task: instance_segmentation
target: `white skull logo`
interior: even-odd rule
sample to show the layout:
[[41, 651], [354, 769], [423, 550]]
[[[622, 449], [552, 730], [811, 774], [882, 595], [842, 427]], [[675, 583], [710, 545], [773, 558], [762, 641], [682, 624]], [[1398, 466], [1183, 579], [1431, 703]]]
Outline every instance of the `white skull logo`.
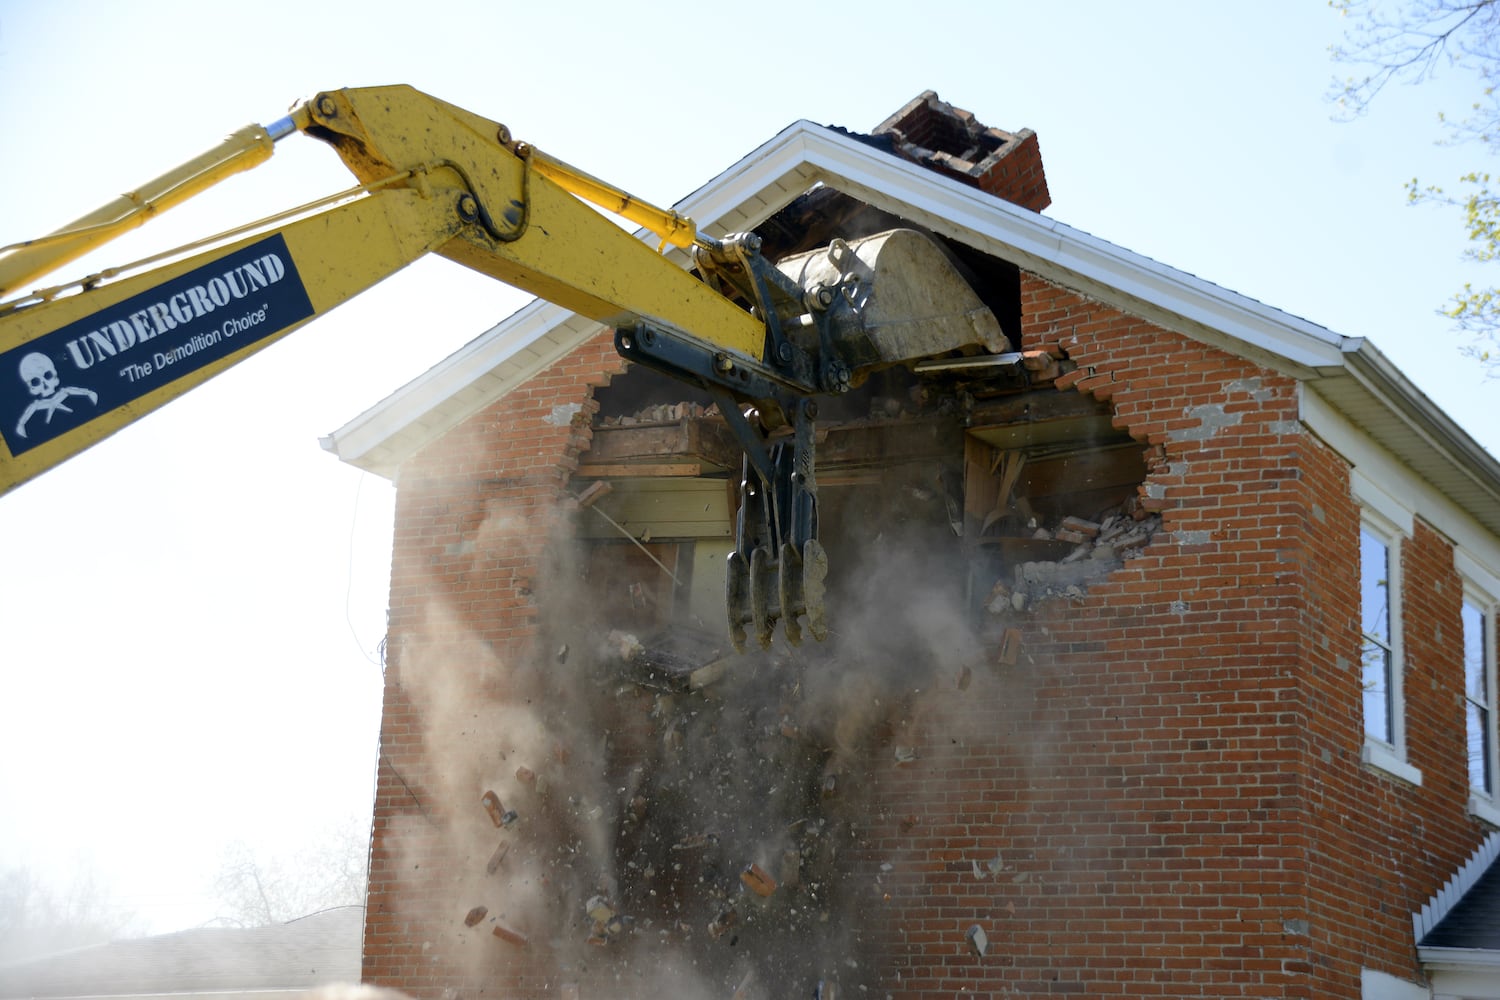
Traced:
[[45, 354], [35, 352], [24, 355], [19, 364], [19, 374], [34, 398], [25, 409], [16, 426], [18, 437], [27, 438], [27, 426], [34, 415], [42, 413], [46, 423], [51, 425], [53, 416], [58, 412], [73, 413], [73, 409], [66, 402], [71, 398], [78, 397], [87, 399], [91, 404], [97, 405], [98, 395], [92, 390], [76, 386], [61, 386], [58, 371], [52, 360]]
[[20, 376], [26, 383], [31, 395], [44, 398], [52, 396], [59, 388], [60, 380], [54, 364], [48, 356], [40, 353], [30, 353], [22, 358], [19, 365]]

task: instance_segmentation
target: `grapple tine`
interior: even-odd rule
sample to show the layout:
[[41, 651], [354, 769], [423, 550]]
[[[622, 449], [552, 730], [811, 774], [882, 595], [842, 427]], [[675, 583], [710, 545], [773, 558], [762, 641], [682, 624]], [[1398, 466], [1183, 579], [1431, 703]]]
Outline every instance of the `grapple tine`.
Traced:
[[818, 642], [827, 638], [825, 595], [825, 581], [827, 573], [827, 554], [816, 539], [809, 539], [800, 551], [790, 546], [784, 547], [780, 572], [782, 622], [788, 638], [794, 645], [799, 644], [803, 635], [802, 616], [806, 616], [806, 628]]
[[815, 537], [805, 543], [802, 556], [802, 588], [803, 608], [807, 616], [807, 627], [816, 641], [823, 642], [828, 636], [825, 599], [828, 566], [827, 553]]
[[798, 616], [804, 611], [803, 588], [803, 567], [801, 555], [793, 547], [786, 547], [782, 551], [779, 570], [781, 608], [781, 618], [787, 639], [794, 646], [799, 646], [803, 636]]
[[762, 650], [769, 648], [777, 621], [781, 616], [778, 567], [769, 550], [764, 547], [758, 547], [751, 553], [750, 576], [751, 612], [755, 627], [758, 644]]
[[726, 606], [729, 637], [734, 650], [739, 654], [745, 651], [747, 635], [745, 627], [754, 620], [751, 608], [750, 566], [737, 550], [728, 556], [726, 571]]

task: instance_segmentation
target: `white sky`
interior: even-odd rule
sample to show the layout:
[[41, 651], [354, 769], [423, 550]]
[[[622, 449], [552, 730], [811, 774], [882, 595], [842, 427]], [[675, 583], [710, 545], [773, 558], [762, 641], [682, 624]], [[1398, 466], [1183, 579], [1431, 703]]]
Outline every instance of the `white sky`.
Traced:
[[[0, 94], [6, 106], [0, 244], [43, 234], [210, 145], [241, 124], [270, 121], [318, 89], [404, 82], [510, 126], [517, 137], [661, 204], [681, 199], [798, 117], [866, 131], [926, 88], [996, 127], [1038, 131], [1054, 203], [1050, 217], [1347, 335], [1368, 337], [1494, 454], [1500, 451], [1492, 394], [1436, 310], [1464, 280], [1492, 281], [1459, 261], [1463, 234], [1455, 214], [1404, 205], [1407, 179], [1448, 183], [1478, 163], [1476, 150], [1437, 148], [1436, 112], [1471, 100], [1457, 80], [1389, 91], [1367, 120], [1336, 125], [1325, 99], [1340, 22], [1322, 3], [1090, 2], [1060, 4], [983, 0], [928, 9], [902, 2], [701, 4], [451, 2], [446, 4], [0, 0]], [[215, 916], [208, 888], [226, 844], [238, 838], [263, 851], [289, 850], [369, 806], [377, 742], [392, 489], [321, 452], [317, 440], [524, 304], [524, 296], [436, 260], [418, 265], [0, 502], [0, 868], [25, 863], [58, 883], [91, 870], [154, 932], [193, 926]], [[345, 187], [349, 175], [322, 144], [294, 136], [267, 165], [168, 215], [99, 263], [115, 263]]]

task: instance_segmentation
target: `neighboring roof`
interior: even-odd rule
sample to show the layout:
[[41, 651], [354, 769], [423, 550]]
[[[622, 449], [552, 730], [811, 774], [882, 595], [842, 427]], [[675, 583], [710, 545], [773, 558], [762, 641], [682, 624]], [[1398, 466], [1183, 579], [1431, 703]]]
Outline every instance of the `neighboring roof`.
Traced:
[[1500, 953], [1500, 866], [1491, 865], [1444, 918], [1418, 943], [1422, 949], [1448, 949], [1487, 950]]
[[0, 998], [129, 997], [171, 996], [178, 1000], [213, 994], [217, 1000], [284, 992], [361, 979], [362, 906], [334, 908], [282, 924], [246, 929], [204, 928], [83, 948], [30, 961], [0, 966]]
[[[1197, 340], [1230, 351], [1302, 380], [1354, 425], [1368, 433], [1491, 532], [1500, 536], [1500, 465], [1363, 338], [1346, 337], [1120, 247], [882, 151], [839, 130], [799, 120], [675, 206], [709, 232], [749, 231], [816, 184], [828, 185], [870, 205]], [[600, 331], [600, 325], [538, 300], [480, 336], [438, 365], [323, 439], [323, 446], [353, 465], [392, 479], [401, 462], [469, 416], [496, 401]]]
[[1500, 971], [1500, 863], [1500, 832], [1491, 833], [1471, 857], [1421, 910], [1412, 917], [1419, 960], [1425, 965], [1450, 971], [1473, 971], [1494, 975]]

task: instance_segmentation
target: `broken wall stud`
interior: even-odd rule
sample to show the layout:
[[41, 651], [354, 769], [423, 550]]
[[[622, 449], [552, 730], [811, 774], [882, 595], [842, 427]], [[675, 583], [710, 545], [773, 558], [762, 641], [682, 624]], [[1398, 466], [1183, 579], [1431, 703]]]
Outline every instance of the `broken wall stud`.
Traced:
[[613, 485], [605, 480], [597, 480], [579, 494], [576, 499], [578, 506], [582, 509], [586, 509], [612, 491]]

